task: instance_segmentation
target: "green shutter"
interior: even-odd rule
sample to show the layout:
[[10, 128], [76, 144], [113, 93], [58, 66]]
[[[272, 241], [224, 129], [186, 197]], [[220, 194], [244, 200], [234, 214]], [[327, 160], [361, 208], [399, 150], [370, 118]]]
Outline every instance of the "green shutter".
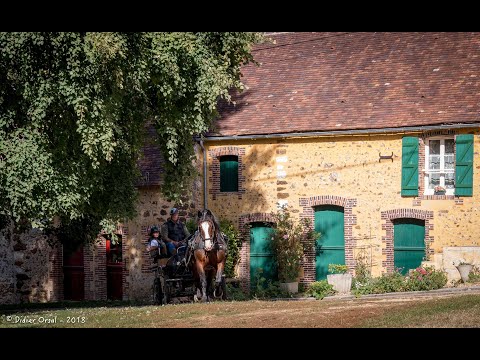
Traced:
[[463, 134], [456, 136], [456, 153], [455, 176], [455, 195], [462, 196], [473, 196], [473, 148], [474, 134]]
[[234, 192], [238, 191], [238, 156], [222, 156], [220, 159], [220, 192]]
[[418, 143], [418, 137], [403, 137], [402, 142], [402, 179], [401, 196], [418, 196], [418, 164], [419, 160]]

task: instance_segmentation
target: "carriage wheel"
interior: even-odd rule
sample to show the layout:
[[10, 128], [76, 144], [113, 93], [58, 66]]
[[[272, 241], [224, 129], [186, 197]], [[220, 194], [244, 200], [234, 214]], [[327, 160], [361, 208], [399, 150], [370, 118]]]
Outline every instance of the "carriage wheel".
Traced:
[[163, 294], [161, 282], [159, 278], [155, 278], [154, 282], [153, 291], [154, 299], [154, 303], [155, 305], [159, 305], [162, 304]]
[[160, 277], [154, 280], [154, 285], [153, 289], [154, 295], [154, 303], [157, 305], [164, 305], [168, 304], [169, 298], [168, 292], [165, 285], [164, 278]]
[[227, 292], [226, 281], [225, 276], [222, 276], [221, 286], [222, 290], [222, 300], [227, 300]]
[[161, 300], [161, 304], [164, 305], [168, 304], [170, 300], [171, 286], [168, 286], [165, 281], [166, 279], [166, 277], [161, 277], [161, 282], [160, 280], [161, 285], [162, 295]]

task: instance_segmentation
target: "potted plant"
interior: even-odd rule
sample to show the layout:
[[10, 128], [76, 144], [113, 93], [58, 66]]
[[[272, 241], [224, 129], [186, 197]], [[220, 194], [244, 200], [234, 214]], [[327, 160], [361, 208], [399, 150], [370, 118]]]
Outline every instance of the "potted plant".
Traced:
[[434, 194], [437, 195], [445, 195], [446, 191], [447, 190], [443, 187], [439, 185], [434, 187]]
[[473, 267], [473, 264], [471, 264], [463, 260], [461, 260], [456, 266], [454, 261], [453, 264], [456, 267], [460, 274], [463, 283], [466, 283], [469, 277], [469, 275]]
[[352, 280], [352, 275], [348, 273], [348, 268], [346, 265], [338, 264], [329, 264], [328, 269], [329, 274], [327, 275], [327, 279], [328, 283], [332, 285], [334, 290], [341, 294], [345, 294], [350, 292], [351, 288]]
[[298, 293], [298, 283], [302, 268], [302, 259], [306, 246], [313, 246], [319, 234], [311, 229], [310, 219], [303, 219], [297, 222], [291, 215], [291, 210], [284, 204], [276, 213], [272, 213], [272, 217], [275, 224], [274, 225], [271, 241], [271, 247], [274, 259], [276, 261], [279, 279], [281, 288], [291, 293]]

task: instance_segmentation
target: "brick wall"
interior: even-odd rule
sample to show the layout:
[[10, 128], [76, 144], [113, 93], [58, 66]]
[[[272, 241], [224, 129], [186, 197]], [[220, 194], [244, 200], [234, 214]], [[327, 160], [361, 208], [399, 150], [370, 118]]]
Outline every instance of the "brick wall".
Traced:
[[273, 219], [270, 213], [253, 213], [251, 214], [246, 214], [239, 217], [238, 224], [241, 236], [243, 241], [241, 246], [240, 253], [239, 271], [239, 275], [241, 282], [242, 288], [247, 291], [249, 291], [251, 283], [250, 282], [250, 229], [249, 225], [256, 222], [270, 223], [273, 224]]
[[385, 255], [386, 260], [382, 262], [383, 268], [389, 273], [394, 270], [394, 237], [393, 226], [394, 228], [393, 220], [397, 219], [408, 218], [419, 219], [425, 221], [425, 247], [427, 250], [427, 256], [433, 255], [434, 252], [432, 248], [434, 237], [430, 235], [430, 231], [433, 230], [433, 218], [434, 214], [433, 211], [426, 211], [415, 209], [404, 208], [402, 209], [395, 209], [381, 212], [381, 219], [383, 220], [382, 229], [386, 231], [386, 235], [382, 239], [383, 246], [382, 247], [382, 254]]
[[[314, 211], [314, 207], [324, 205], [335, 205], [343, 208], [344, 212], [344, 229], [345, 251], [345, 263], [348, 267], [350, 273], [354, 272], [355, 265], [354, 254], [353, 250], [356, 244], [356, 241], [353, 237], [352, 226], [356, 224], [356, 215], [353, 214], [353, 207], [355, 207], [357, 203], [356, 199], [350, 199], [338, 196], [325, 195], [323, 196], [315, 196], [307, 198], [300, 198], [299, 203], [303, 210], [300, 214], [300, 218], [306, 218], [310, 220], [313, 227], [315, 214]], [[307, 284], [316, 281], [316, 268], [315, 264], [316, 260], [316, 256], [314, 248], [310, 246], [310, 250], [305, 252], [304, 266], [304, 278], [299, 280], [302, 283]]]
[[[400, 209], [418, 210], [423, 214], [434, 214], [425, 218], [428, 226], [429, 250], [432, 259], [441, 254], [444, 246], [480, 246], [480, 230], [476, 225], [480, 211], [480, 132], [476, 131], [474, 138], [474, 184], [473, 197], [456, 197], [432, 196], [413, 199], [401, 196], [402, 136], [418, 136], [421, 143], [425, 137], [438, 135], [431, 132], [406, 134], [386, 134], [289, 139], [285, 140], [267, 139], [206, 143], [208, 154], [217, 154], [219, 150], [233, 146], [244, 149], [242, 174], [245, 179], [244, 185], [245, 191], [240, 200], [237, 194], [226, 194], [221, 197], [213, 197], [213, 175], [210, 171], [207, 185], [209, 208], [221, 219], [225, 218], [239, 224], [252, 214], [268, 214], [276, 210], [279, 203], [286, 203], [292, 206], [294, 216], [312, 218], [315, 198], [320, 204], [332, 204], [344, 207], [345, 223], [346, 264], [352, 272], [355, 266], [355, 258], [360, 251], [366, 253], [374, 277], [391, 270], [392, 259], [386, 257], [389, 253], [386, 231], [386, 220], [381, 217], [383, 213]], [[314, 254], [306, 253], [305, 264], [303, 283], [315, 280]], [[249, 242], [245, 238], [242, 250], [242, 269], [245, 281], [249, 280], [247, 274], [249, 270]], [[379, 161], [379, 154], [384, 155], [393, 153], [393, 160]], [[207, 156], [209, 166], [215, 161], [215, 156]], [[459, 129], [454, 134], [468, 133], [472, 131]], [[420, 161], [424, 161], [424, 154], [420, 153]], [[418, 183], [423, 186], [423, 174]]]
[[[242, 199], [242, 196], [245, 191], [244, 185], [245, 179], [243, 175], [244, 167], [244, 161], [245, 149], [237, 147], [229, 146], [214, 149], [209, 151], [209, 155], [211, 159], [211, 162], [209, 168], [209, 180], [212, 185], [209, 192], [212, 196], [213, 199], [215, 199], [219, 196], [224, 196], [228, 194], [230, 195], [235, 194], [238, 196], [238, 199]], [[228, 155], [238, 156], [238, 192], [220, 192], [220, 157]]]

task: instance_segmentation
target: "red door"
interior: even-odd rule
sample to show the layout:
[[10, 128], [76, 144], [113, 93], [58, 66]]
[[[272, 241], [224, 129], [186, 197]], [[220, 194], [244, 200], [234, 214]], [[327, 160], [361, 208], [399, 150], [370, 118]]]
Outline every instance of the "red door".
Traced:
[[122, 245], [121, 238], [119, 235], [115, 244], [112, 244], [111, 240], [106, 239], [107, 277], [107, 299], [114, 300], [122, 300], [122, 275], [123, 271], [122, 250]]
[[64, 300], [84, 300], [84, 268], [83, 245], [82, 245], [74, 251], [64, 246], [63, 261], [64, 285]]

